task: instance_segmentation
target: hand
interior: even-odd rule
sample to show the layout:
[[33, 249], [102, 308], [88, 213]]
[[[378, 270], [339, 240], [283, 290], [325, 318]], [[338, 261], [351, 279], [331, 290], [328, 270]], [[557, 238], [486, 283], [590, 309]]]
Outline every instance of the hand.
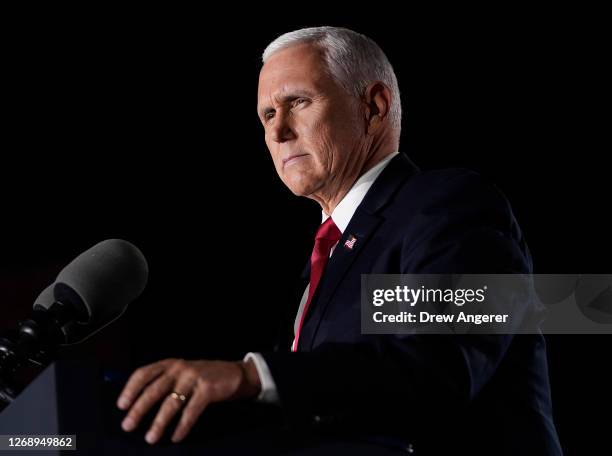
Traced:
[[[241, 362], [171, 359], [166, 359], [137, 369], [132, 375], [117, 400], [117, 406], [123, 410], [129, 410], [121, 426], [126, 431], [131, 431], [137, 427], [141, 419], [158, 401], [163, 400], [159, 410], [145, 438], [150, 445], [157, 442], [174, 416], [183, 408], [182, 415], [172, 437], [172, 442], [178, 442], [185, 438], [201, 414], [210, 403], [228, 400], [252, 398], [258, 395], [262, 387], [253, 361]], [[173, 391], [186, 396], [186, 401], [170, 396]]]

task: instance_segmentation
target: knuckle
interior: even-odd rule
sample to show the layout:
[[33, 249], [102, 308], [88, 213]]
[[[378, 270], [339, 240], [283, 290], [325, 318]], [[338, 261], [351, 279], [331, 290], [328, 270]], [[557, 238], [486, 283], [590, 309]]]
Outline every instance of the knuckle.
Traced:
[[155, 429], [160, 430], [164, 428], [166, 424], [167, 420], [165, 415], [160, 415], [158, 414], [152, 423], [151, 427]]
[[182, 415], [180, 422], [180, 424], [184, 426], [189, 427], [196, 421], [197, 417], [197, 416], [196, 412], [192, 409], [185, 409]]
[[127, 417], [135, 421], [139, 421], [139, 420], [142, 415], [143, 414], [140, 406], [136, 405], [130, 410], [130, 411], [127, 415]]
[[142, 398], [139, 398], [129, 411], [129, 415], [134, 415], [139, 416], [143, 414], [145, 410], [145, 409]]
[[189, 367], [184, 368], [183, 375], [187, 380], [192, 381], [197, 378], [198, 374], [197, 370], [193, 367], [189, 366]]
[[128, 386], [126, 386], [121, 393], [120, 396], [128, 400], [130, 404], [131, 406], [135, 398], [135, 392], [134, 392], [132, 387]]
[[213, 386], [209, 380], [201, 378], [199, 378], [196, 384], [196, 388], [199, 392], [200, 393], [206, 397], [206, 396], [210, 395], [213, 391]]
[[193, 425], [195, 421], [195, 420], [191, 415], [187, 416], [184, 415], [181, 425], [181, 429], [182, 431], [186, 431], [190, 429]]
[[132, 381], [137, 382], [143, 381], [145, 373], [145, 368], [143, 367], [140, 368], [136, 369], [133, 373], [131, 377]]
[[154, 432], [158, 434], [162, 434], [164, 430], [164, 426], [163, 426], [158, 423], [154, 423], [156, 422], [152, 423], [149, 430]]
[[168, 402], [166, 402], [167, 406], [167, 410], [171, 412], [173, 414], [180, 410], [182, 407], [181, 403], [175, 399], [171, 398], [168, 398]]
[[181, 359], [172, 359], [170, 363], [169, 362], [169, 367], [168, 369], [172, 374], [176, 374], [180, 372], [185, 369], [187, 364], [186, 364], [185, 360]]
[[165, 384], [162, 382], [156, 382], [148, 388], [146, 392], [148, 397], [152, 398], [157, 397], [158, 397], [163, 394], [164, 394], [166, 387], [165, 389]]

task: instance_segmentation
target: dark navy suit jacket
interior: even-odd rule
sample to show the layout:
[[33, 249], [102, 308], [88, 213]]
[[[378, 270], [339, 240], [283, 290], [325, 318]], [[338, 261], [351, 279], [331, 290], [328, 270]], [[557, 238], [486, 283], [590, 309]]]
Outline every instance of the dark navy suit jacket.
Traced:
[[[485, 454], [541, 455], [562, 454], [553, 422], [544, 338], [540, 335], [361, 335], [360, 286], [361, 274], [476, 273], [532, 273], [532, 261], [524, 239], [505, 196], [476, 173], [461, 168], [422, 172], [402, 153], [393, 158], [374, 183], [357, 209], [329, 261], [305, 320], [297, 353], [289, 353], [289, 343], [281, 350], [263, 353], [276, 384], [283, 409], [293, 423], [313, 423], [318, 427], [363, 435], [398, 437], [412, 443], [416, 453]], [[352, 235], [358, 239], [352, 249], [344, 248], [343, 243]]]

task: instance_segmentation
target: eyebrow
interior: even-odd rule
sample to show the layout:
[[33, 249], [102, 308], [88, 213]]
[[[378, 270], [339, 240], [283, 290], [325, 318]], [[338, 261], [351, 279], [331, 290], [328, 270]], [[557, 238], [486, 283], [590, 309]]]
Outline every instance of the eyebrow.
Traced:
[[[280, 97], [280, 103], [285, 104], [297, 98], [303, 97], [314, 98], [314, 93], [306, 89], [296, 89], [298, 90], [293, 90]], [[275, 110], [272, 106], [265, 106], [260, 110], [260, 114], [262, 117], [271, 112], [274, 112]]]

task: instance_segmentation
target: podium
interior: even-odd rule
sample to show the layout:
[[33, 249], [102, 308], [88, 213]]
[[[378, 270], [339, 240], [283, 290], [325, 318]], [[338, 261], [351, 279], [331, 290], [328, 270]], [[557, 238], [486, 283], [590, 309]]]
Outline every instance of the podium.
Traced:
[[137, 429], [129, 433], [124, 432], [120, 425], [125, 413], [114, 405], [129, 373], [110, 372], [93, 362], [58, 361], [50, 365], [7, 407], [0, 414], [0, 435], [44, 436], [75, 435], [76, 450], [33, 450], [23, 449], [5, 452], [6, 454], [42, 456], [47, 455], [140, 455], [200, 455], [207, 456], [230, 455], [271, 455], [282, 454], [311, 455], [347, 453], [355, 455], [369, 454], [394, 455], [406, 452], [367, 443], [352, 443], [354, 439], [347, 439], [302, 426], [297, 428], [287, 424], [281, 408], [275, 405], [260, 404], [252, 401], [235, 401], [209, 405], [185, 440], [178, 444], [171, 443], [170, 436], [178, 421], [180, 414], [169, 424], [165, 434], [157, 444], [151, 446], [145, 442], [144, 437], [158, 409], [157, 405], [145, 416]]
[[136, 430], [128, 434], [121, 429], [120, 424], [125, 414], [114, 405], [127, 377], [127, 372], [122, 376], [110, 375], [95, 363], [59, 361], [53, 363], [38, 375], [0, 415], [0, 435], [45, 436], [75, 435], [76, 450], [33, 450], [23, 449], [7, 452], [7, 454], [31, 455], [120, 455], [151, 454], [174, 455], [197, 454], [210, 455], [247, 453], [252, 454], [275, 454], [269, 445], [284, 441], [286, 435], [279, 407], [238, 401], [211, 405], [200, 418], [188, 437], [179, 444], [173, 444], [169, 439], [179, 417], [169, 424], [165, 435], [158, 444], [151, 446], [144, 441], [144, 436], [157, 410], [155, 406]]
[[[25, 388], [13, 402], [0, 413], [0, 435], [18, 435], [22, 436], [41, 435], [53, 436], [62, 435], [77, 435], [76, 446], [78, 453], [95, 454], [99, 430], [102, 426], [100, 409], [100, 392], [97, 377], [99, 370], [93, 365], [77, 365], [65, 362], [57, 362], [50, 365], [29, 385]], [[59, 455], [60, 450], [34, 450], [20, 449], [14, 454]], [[74, 450], [69, 453], [75, 454]]]

